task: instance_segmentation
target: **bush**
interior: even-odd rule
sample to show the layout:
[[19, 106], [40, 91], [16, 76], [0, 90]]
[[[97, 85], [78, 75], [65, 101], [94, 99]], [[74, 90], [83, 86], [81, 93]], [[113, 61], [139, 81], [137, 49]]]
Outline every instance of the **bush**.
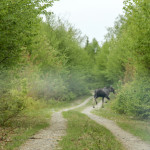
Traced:
[[123, 86], [121, 90], [117, 96], [117, 100], [114, 106], [114, 110], [115, 109], [120, 113], [122, 113], [136, 116], [142, 118], [150, 118], [150, 83], [150, 79], [147, 77], [143, 77], [139, 78], [139, 77], [133, 81], [129, 83], [127, 83]]
[[0, 125], [4, 126], [6, 122], [7, 122], [11, 119], [17, 116], [25, 107], [24, 99], [24, 95], [21, 93], [16, 92], [18, 91], [13, 91], [13, 93], [8, 93], [2, 96], [4, 97], [1, 97], [0, 102], [1, 106], [0, 104]]

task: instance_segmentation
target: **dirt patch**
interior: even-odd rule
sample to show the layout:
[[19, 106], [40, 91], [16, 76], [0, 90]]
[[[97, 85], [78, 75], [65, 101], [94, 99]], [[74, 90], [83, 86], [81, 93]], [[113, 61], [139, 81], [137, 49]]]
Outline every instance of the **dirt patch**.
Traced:
[[[145, 143], [140, 139], [125, 131], [116, 125], [116, 123], [112, 121], [95, 115], [89, 112], [93, 110], [92, 106], [90, 107], [88, 107], [81, 112], [85, 114], [88, 116], [88, 117], [97, 122], [97, 123], [102, 125], [108, 129], [116, 136], [118, 140], [122, 142], [122, 144], [127, 148], [125, 149], [132, 150], [150, 150], [150, 145]], [[96, 110], [97, 109], [101, 108], [102, 104], [101, 102], [96, 106]]]

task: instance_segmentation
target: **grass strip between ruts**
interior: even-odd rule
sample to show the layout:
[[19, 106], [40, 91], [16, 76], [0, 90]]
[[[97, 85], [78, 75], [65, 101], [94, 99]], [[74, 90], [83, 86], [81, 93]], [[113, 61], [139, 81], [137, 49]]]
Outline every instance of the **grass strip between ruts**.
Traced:
[[90, 119], [85, 115], [79, 112], [75, 111], [69, 111], [67, 112], [63, 112], [64, 117], [68, 120], [67, 133], [60, 142], [60, 144], [59, 146], [64, 150], [122, 150], [124, 149], [120, 142], [116, 140], [116, 139], [109, 130], [98, 124], [94, 121]]

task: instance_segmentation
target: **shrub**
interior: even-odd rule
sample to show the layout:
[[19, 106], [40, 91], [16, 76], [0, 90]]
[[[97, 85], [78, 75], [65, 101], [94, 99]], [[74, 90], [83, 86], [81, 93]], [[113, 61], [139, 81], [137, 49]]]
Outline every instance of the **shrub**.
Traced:
[[1, 97], [0, 102], [1, 106], [0, 104], [0, 125], [4, 126], [6, 122], [7, 122], [11, 119], [17, 116], [25, 107], [24, 99], [24, 95], [21, 93], [16, 92], [18, 91], [13, 91], [13, 93], [10, 93], [12, 92], [6, 94]]
[[123, 86], [121, 90], [117, 96], [117, 100], [114, 106], [114, 110], [115, 109], [120, 113], [128, 114], [136, 116], [142, 118], [150, 118], [150, 83], [150, 79], [147, 77], [143, 77], [139, 78], [139, 77], [133, 81], [129, 83], [127, 83]]

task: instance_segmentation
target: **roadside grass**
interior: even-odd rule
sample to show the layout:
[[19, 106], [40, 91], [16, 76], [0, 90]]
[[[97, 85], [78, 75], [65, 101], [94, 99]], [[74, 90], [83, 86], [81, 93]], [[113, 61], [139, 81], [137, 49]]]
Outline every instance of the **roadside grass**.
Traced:
[[60, 142], [59, 145], [62, 149], [63, 150], [124, 150], [123, 146], [116, 139], [109, 130], [108, 130], [87, 117], [87, 116], [79, 112], [75, 111], [69, 111], [67, 112], [63, 112], [64, 117], [68, 120], [68, 124], [67, 133]]
[[111, 100], [113, 101], [109, 101], [106, 105], [105, 103], [103, 110], [102, 108], [98, 110], [93, 110], [92, 113], [97, 114], [95, 115], [101, 116], [108, 119], [115, 121], [119, 127], [120, 127], [128, 132], [129, 132], [134, 135], [140, 138], [144, 141], [150, 144], [150, 120], [140, 120], [137, 118], [132, 117], [134, 116], [129, 116], [121, 114], [119, 114], [115, 111], [112, 108], [112, 106], [115, 101], [115, 99]]
[[24, 114], [21, 114], [17, 117], [6, 124], [5, 127], [1, 128], [1, 130], [0, 134], [2, 134], [1, 137], [3, 134], [3, 138], [0, 142], [0, 149], [8, 150], [12, 150], [17, 147], [18, 147], [22, 144], [28, 139], [31, 137], [37, 132], [41, 129], [48, 127], [50, 122], [49, 123], [49, 119], [51, 115], [50, 109], [46, 108], [43, 108], [43, 109], [28, 111], [24, 112]]
[[58, 111], [61, 109], [66, 108], [77, 105], [81, 103], [87, 98], [90, 96], [83, 96], [71, 101], [62, 101], [50, 100], [47, 104], [41, 103], [41, 106], [40, 103], [34, 108], [35, 107], [30, 106], [30, 108], [25, 110], [19, 115], [8, 122], [7, 123], [5, 126], [6, 127], [0, 127], [0, 150], [12, 150], [18, 147], [40, 130], [49, 126], [50, 125], [50, 121], [51, 115], [53, 112], [54, 111]]

